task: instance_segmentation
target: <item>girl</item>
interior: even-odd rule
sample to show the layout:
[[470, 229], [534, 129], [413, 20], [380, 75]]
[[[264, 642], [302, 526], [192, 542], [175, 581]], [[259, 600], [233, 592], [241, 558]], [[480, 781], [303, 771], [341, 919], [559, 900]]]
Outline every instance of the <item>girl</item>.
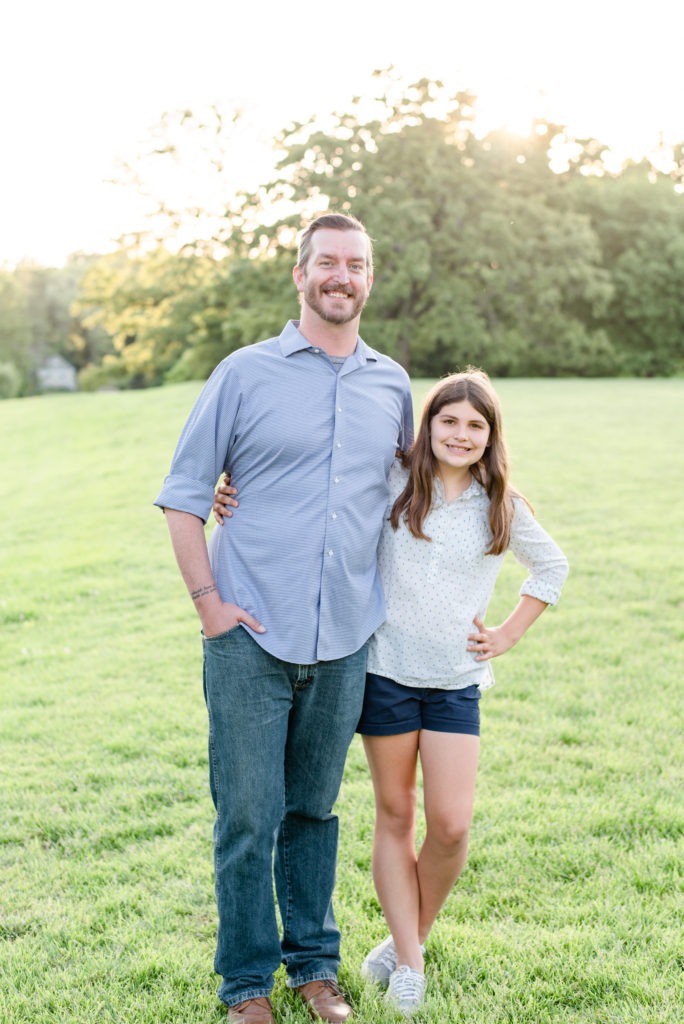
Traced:
[[[410, 451], [395, 462], [390, 473], [390, 510], [377, 551], [386, 599], [386, 620], [370, 640], [364, 707], [359, 725], [373, 781], [376, 815], [372, 863], [374, 883], [391, 934], [365, 957], [361, 974], [375, 982], [388, 982], [387, 1000], [408, 1015], [422, 1004], [425, 987], [423, 945], [442, 906], [465, 864], [473, 806], [479, 747], [479, 697], [494, 682], [490, 661], [512, 648], [548, 605], [557, 601], [569, 567], [563, 553], [535, 519], [528, 502], [511, 487], [499, 400], [486, 373], [472, 368], [440, 380], [427, 396], [416, 441]], [[507, 549], [529, 570], [518, 604], [500, 626], [485, 626], [485, 613]], [[415, 849], [417, 760], [421, 761], [426, 833], [418, 854]], [[220, 520], [230, 501], [218, 494], [214, 512]], [[223, 485], [223, 495], [235, 492]]]

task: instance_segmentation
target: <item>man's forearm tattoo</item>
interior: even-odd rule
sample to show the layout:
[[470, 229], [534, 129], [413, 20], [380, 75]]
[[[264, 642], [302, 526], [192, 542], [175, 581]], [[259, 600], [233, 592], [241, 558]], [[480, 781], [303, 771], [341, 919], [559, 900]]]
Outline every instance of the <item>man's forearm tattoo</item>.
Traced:
[[195, 601], [202, 597], [206, 596], [211, 593], [217, 590], [216, 584], [212, 584], [203, 586], [193, 591], [191, 591], [190, 595], [193, 601]]

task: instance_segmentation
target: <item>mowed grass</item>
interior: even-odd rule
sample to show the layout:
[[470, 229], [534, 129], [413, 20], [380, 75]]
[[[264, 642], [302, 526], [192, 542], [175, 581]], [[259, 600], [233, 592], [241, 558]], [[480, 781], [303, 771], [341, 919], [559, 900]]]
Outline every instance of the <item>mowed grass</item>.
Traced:
[[[0, 1020], [9, 1024], [183, 1024], [224, 1019], [212, 968], [215, 928], [209, 798], [198, 623], [175, 567], [162, 516], [152, 505], [198, 384], [142, 392], [50, 396], [0, 403]], [[428, 943], [429, 998], [418, 1022], [656, 1024], [684, 1020], [682, 878], [682, 599], [684, 591], [684, 381], [514, 381], [498, 381], [513, 458], [514, 479], [570, 559], [571, 573], [560, 605], [546, 614], [517, 648], [495, 664], [497, 686], [483, 698], [482, 757], [469, 861]], [[341, 978], [363, 1022], [393, 1021], [379, 994], [362, 983], [358, 970], [364, 954], [386, 934], [370, 875], [373, 814], [371, 787], [358, 737], [352, 747], [338, 810], [342, 824], [336, 910], [343, 937]], [[495, 623], [515, 601], [522, 571], [507, 560], [488, 620]], [[277, 1021], [303, 1024], [310, 1019], [278, 975], [274, 996]], [[429, 382], [415, 381], [417, 409]]]

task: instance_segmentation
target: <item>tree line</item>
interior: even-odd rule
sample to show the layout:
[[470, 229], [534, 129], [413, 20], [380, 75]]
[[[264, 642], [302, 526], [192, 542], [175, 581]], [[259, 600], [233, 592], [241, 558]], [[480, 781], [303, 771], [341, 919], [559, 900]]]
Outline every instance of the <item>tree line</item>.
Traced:
[[[215, 208], [176, 209], [159, 196], [153, 230], [123, 239], [114, 254], [73, 257], [63, 269], [24, 266], [0, 273], [0, 394], [27, 394], [33, 389], [32, 370], [39, 356], [58, 351], [78, 367], [82, 386], [142, 387], [206, 377], [217, 362], [236, 348], [277, 333], [297, 309], [291, 274], [298, 228], [325, 209], [353, 213], [365, 223], [375, 243], [375, 285], [362, 323], [365, 340], [400, 361], [413, 376], [435, 377], [473, 362], [495, 376], [645, 376], [678, 374], [684, 371], [684, 143], [670, 150], [666, 167], [644, 160], [611, 169], [608, 150], [596, 139], [570, 139], [564, 127], [540, 120], [526, 139], [500, 132], [478, 135], [475, 126], [476, 97], [465, 91], [449, 97], [439, 83], [426, 80], [398, 88], [388, 74], [380, 74], [374, 108], [354, 99], [349, 112], [286, 127], [273, 142], [278, 157], [272, 180], [251, 191], [223, 196], [226, 162], [237, 158], [233, 128], [216, 109], [202, 119], [188, 111], [168, 117], [161, 134], [175, 141], [155, 146], [149, 160], [182, 159], [182, 139], [201, 140], [202, 157], [215, 173]], [[134, 170], [140, 181], [145, 153]]]

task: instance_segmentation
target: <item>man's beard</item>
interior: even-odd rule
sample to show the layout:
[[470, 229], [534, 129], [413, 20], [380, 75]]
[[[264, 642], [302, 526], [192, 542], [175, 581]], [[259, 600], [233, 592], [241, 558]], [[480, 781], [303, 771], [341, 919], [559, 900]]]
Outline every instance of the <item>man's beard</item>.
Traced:
[[325, 322], [336, 324], [342, 324], [350, 322], [360, 315], [367, 301], [367, 296], [352, 296], [350, 305], [345, 304], [344, 308], [338, 311], [326, 309], [319, 299], [319, 287], [312, 285], [306, 285], [302, 297], [307, 306], [315, 312]]

